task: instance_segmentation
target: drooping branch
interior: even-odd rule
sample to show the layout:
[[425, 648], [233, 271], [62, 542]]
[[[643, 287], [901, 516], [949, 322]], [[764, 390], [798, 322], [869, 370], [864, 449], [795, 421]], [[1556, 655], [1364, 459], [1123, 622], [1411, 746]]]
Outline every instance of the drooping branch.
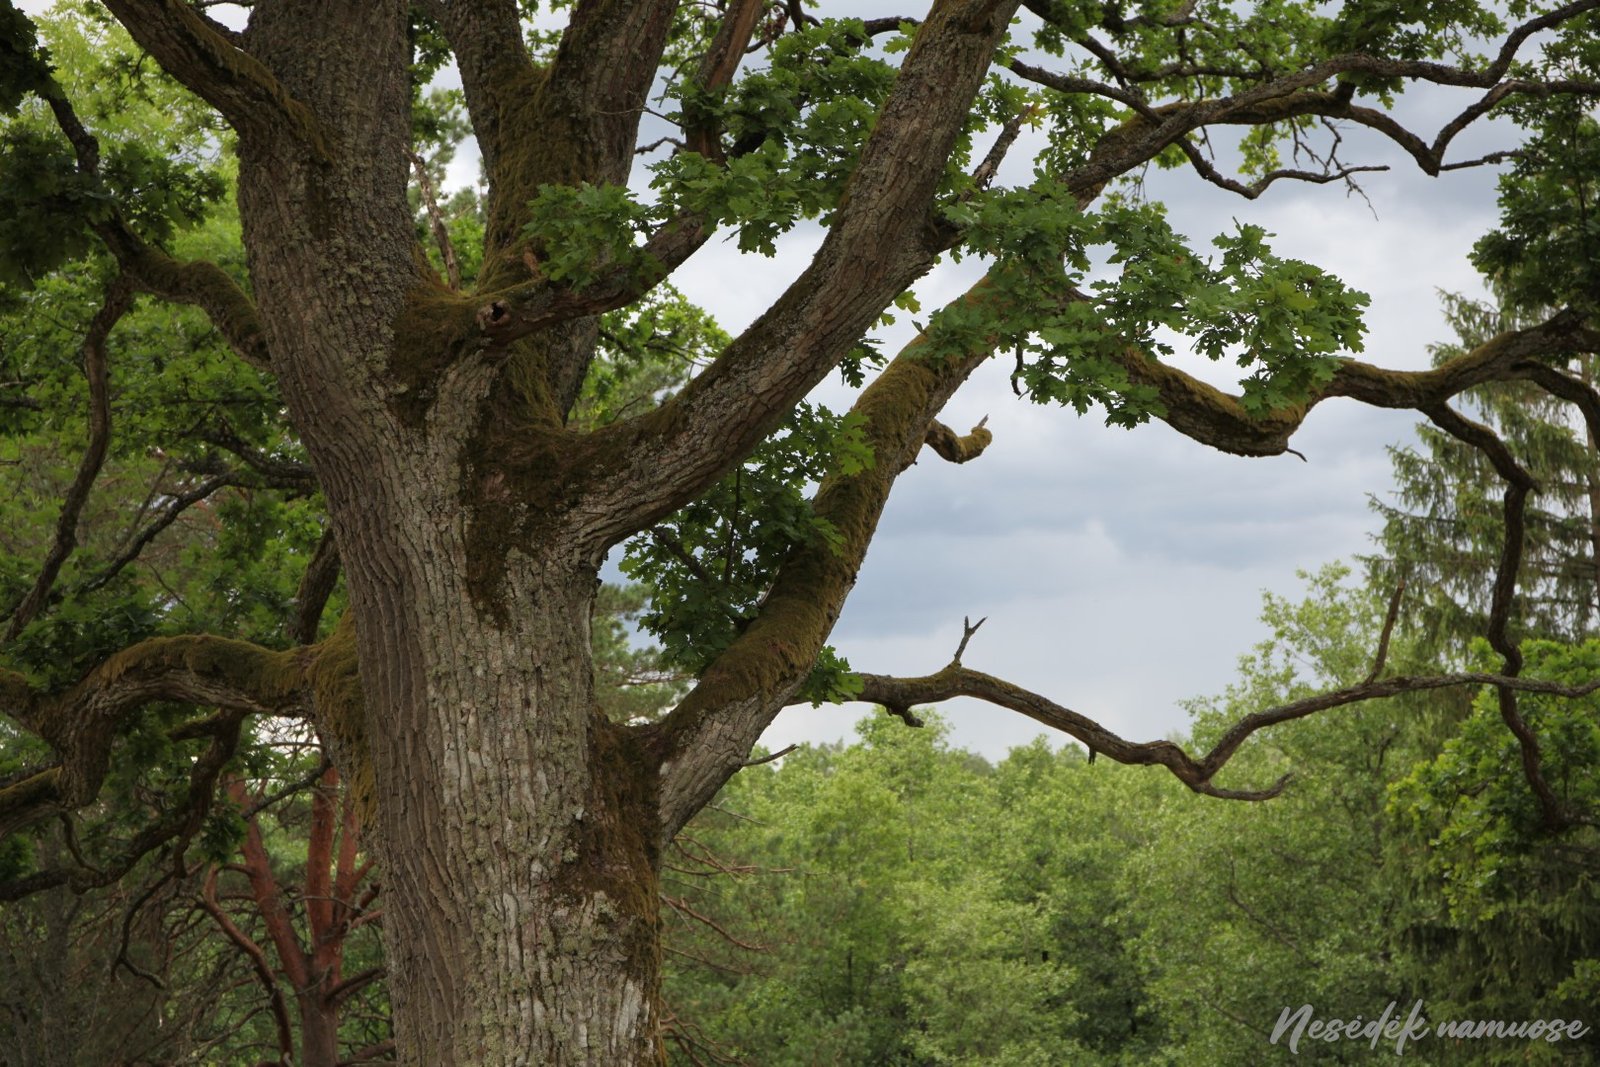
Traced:
[[[1519, 676], [1525, 659], [1509, 627], [1524, 544], [1526, 501], [1535, 486], [1532, 476], [1520, 465], [1502, 440], [1488, 427], [1464, 417], [1442, 402], [1421, 409], [1439, 428], [1485, 454], [1506, 485], [1503, 504], [1504, 539], [1491, 596], [1491, 607], [1486, 636], [1491, 646], [1501, 657], [1505, 676]], [[1524, 775], [1539, 802], [1547, 827], [1554, 832], [1569, 822], [1565, 808], [1543, 775], [1541, 748], [1536, 734], [1521, 714], [1513, 686], [1497, 685], [1497, 701], [1501, 716], [1519, 744]]]
[[[212, 741], [190, 768], [187, 790], [181, 801], [166, 808], [113, 852], [99, 858], [96, 866], [73, 865], [45, 868], [0, 885], [0, 901], [13, 900], [66, 885], [77, 892], [110, 885], [124, 877], [144, 857], [170, 844], [179, 855], [200, 829], [214, 802], [218, 779], [236, 751], [242, 721], [248, 713], [243, 706], [212, 717], [206, 732]], [[58, 788], [64, 768], [52, 767], [43, 772], [21, 776], [18, 785], [43, 787], [28, 790], [50, 810], [62, 810]], [[0, 789], [0, 837], [39, 815], [23, 810], [8, 789]]]
[[91, 322], [81, 348], [89, 399], [88, 442], [72, 484], [67, 491], [58, 517], [54, 539], [32, 587], [11, 613], [4, 640], [10, 642], [35, 618], [45, 605], [62, 566], [76, 546], [79, 519], [103, 464], [110, 443], [111, 425], [108, 365], [106, 347], [111, 330], [131, 307], [131, 295], [125, 279], [120, 275], [109, 287], [104, 303]]
[[38, 694], [17, 674], [0, 675], [0, 697], [8, 714], [51, 746], [59, 761], [0, 790], [0, 837], [51, 813], [80, 807], [92, 801], [99, 792], [119, 729], [131, 713], [154, 700], [221, 708], [210, 729], [214, 736], [237, 735], [238, 725], [248, 715], [309, 713], [310, 701], [305, 679], [308, 656], [274, 652], [246, 642], [196, 635], [149, 639], [116, 654], [62, 694]]
[[125, 225], [107, 224], [98, 231], [122, 268], [139, 290], [170, 302], [192, 306], [204, 312], [225, 343], [240, 359], [257, 370], [272, 373], [272, 357], [255, 303], [226, 271], [208, 260], [180, 261], [141, 241]]

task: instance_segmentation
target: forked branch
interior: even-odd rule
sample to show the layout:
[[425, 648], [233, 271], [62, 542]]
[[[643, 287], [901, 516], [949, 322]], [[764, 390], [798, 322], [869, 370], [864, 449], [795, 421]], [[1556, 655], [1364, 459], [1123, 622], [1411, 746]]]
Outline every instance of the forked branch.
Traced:
[[908, 708], [961, 697], [976, 698], [1019, 713], [1073, 737], [1095, 751], [1127, 765], [1163, 765], [1195, 792], [1226, 799], [1262, 800], [1277, 796], [1288, 782], [1287, 776], [1264, 788], [1249, 790], [1223, 789], [1212, 781], [1247, 738], [1261, 729], [1339, 707], [1397, 695], [1452, 687], [1493, 685], [1504, 689], [1566, 697], [1583, 697], [1600, 690], [1600, 680], [1580, 686], [1567, 686], [1480, 671], [1430, 676], [1401, 676], [1371, 681], [1276, 706], [1245, 716], [1228, 729], [1209, 752], [1197, 758], [1172, 741], [1130, 742], [1091, 719], [1048, 698], [998, 678], [955, 664], [933, 675], [913, 679], [863, 673], [860, 699], [893, 708]]

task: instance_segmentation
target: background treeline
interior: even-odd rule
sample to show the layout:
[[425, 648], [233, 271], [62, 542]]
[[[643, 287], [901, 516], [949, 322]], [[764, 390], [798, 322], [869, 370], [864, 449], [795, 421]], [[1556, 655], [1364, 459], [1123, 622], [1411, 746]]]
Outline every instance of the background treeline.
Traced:
[[[717, 809], [688, 834], [668, 891], [695, 901], [696, 913], [673, 912], [671, 1004], [688, 1025], [680, 1061], [780, 1064], [1247, 1064], [1295, 1058], [1267, 1043], [1282, 1007], [1312, 1003], [1320, 1016], [1375, 1018], [1390, 1001], [1425, 1000], [1430, 1019], [1595, 1018], [1600, 998], [1600, 853], [1593, 827], [1545, 835], [1492, 698], [1464, 699], [1398, 700], [1348, 708], [1270, 731], [1231, 770], [1230, 782], [1253, 787], [1292, 772], [1293, 788], [1268, 804], [1241, 804], [1194, 797], [1161, 770], [1120, 767], [1038, 741], [995, 765], [948, 745], [939, 719], [916, 731], [885, 715], [862, 721], [858, 743], [804, 749], [739, 775]], [[1274, 634], [1241, 662], [1240, 679], [1224, 695], [1194, 704], [1197, 741], [1244, 713], [1365, 676], [1384, 610], [1381, 600], [1328, 567], [1298, 604], [1269, 596], [1265, 616]], [[1530, 703], [1525, 710], [1549, 740], [1550, 772], [1566, 798], [1596, 812], [1596, 703]], [[1405, 1050], [1418, 1063], [1577, 1063], [1598, 1058], [1594, 1034], [1581, 1047], [1483, 1041], [1466, 1047], [1426, 1040]], [[1570, 681], [1600, 670], [1600, 644], [1530, 646], [1530, 673]], [[1376, 1054], [1363, 1042], [1303, 1043], [1299, 1055], [1326, 1062], [1369, 1062]], [[732, 873], [709, 877], [708, 854]]]

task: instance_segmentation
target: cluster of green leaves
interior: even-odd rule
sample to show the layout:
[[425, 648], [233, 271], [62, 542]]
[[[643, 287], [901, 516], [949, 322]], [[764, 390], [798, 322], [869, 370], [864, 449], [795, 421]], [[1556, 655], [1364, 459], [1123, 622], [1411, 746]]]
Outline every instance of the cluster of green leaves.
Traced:
[[[1080, 45], [1093, 38], [1116, 54], [1115, 82], [1142, 92], [1151, 103], [1223, 98], [1334, 55], [1352, 52], [1410, 60], [1442, 60], [1469, 67], [1483, 65], [1482, 44], [1503, 31], [1502, 9], [1469, 0], [1427, 4], [1413, 0], [1355, 0], [1333, 5], [1303, 0], [1256, 0], [1246, 3], [1147, 0], [1136, 4], [1058, 1], [1041, 7], [1042, 20], [1030, 37], [1035, 48], [1055, 58], [1051, 66], [1075, 76], [1102, 81], [1107, 71], [1096, 54]], [[1133, 118], [1132, 113], [1100, 98], [1047, 92], [1045, 96], [1055, 125], [1050, 152], [1054, 158], [1080, 165], [1105, 124]], [[1245, 173], [1259, 176], [1280, 166], [1280, 148], [1291, 136], [1310, 130], [1315, 120], [1296, 117], [1243, 129], [1239, 146]], [[1402, 88], [1400, 79], [1345, 74], [1341, 79], [1388, 105]], [[1510, 4], [1512, 16], [1527, 17], [1531, 4]], [[1159, 165], [1173, 165], [1182, 157], [1169, 155]]]
[[[742, 464], [701, 497], [673, 514], [652, 530], [628, 542], [622, 566], [629, 577], [648, 586], [654, 599], [640, 620], [672, 664], [690, 674], [698, 674], [740, 634], [757, 613], [782, 561], [799, 545], [837, 545], [840, 533], [811, 509], [808, 493], [826, 474], [849, 475], [870, 466], [874, 459], [858, 416], [834, 414], [822, 406], [803, 403]], [[819, 676], [807, 693], [820, 698], [843, 681], [842, 662], [825, 652]]]
[[[37, 577], [89, 435], [89, 393], [80, 346], [115, 268], [88, 235], [114, 208], [142, 237], [185, 259], [207, 260], [245, 281], [237, 217], [226, 195], [234, 166], [216, 116], [159, 71], [97, 5], [76, 5], [40, 22], [50, 50], [27, 50], [39, 73], [46, 57], [59, 68], [25, 85], [35, 96], [5, 96], [0, 222], [0, 399], [0, 459], [11, 473], [0, 510], [0, 608], [14, 610]], [[60, 571], [45, 609], [5, 647], [2, 665], [46, 689], [61, 690], [114, 653], [148, 636], [196, 631], [228, 633], [281, 647], [301, 574], [324, 530], [320, 500], [305, 484], [287, 484], [254, 472], [235, 448], [269, 465], [304, 464], [304, 450], [283, 428], [281, 400], [272, 381], [228, 352], [200, 311], [137, 301], [105, 341], [111, 429], [107, 454], [76, 525], [76, 547]], [[77, 814], [68, 839], [54, 822], [37, 824], [10, 839], [5, 875], [20, 878], [41, 867], [115, 868], [132, 838], [184, 808], [196, 759], [208, 740], [172, 741], [171, 729], [207, 712], [160, 704], [121, 723], [98, 803]], [[39, 1032], [66, 1036], [94, 1017], [100, 984], [80, 981], [84, 967], [102, 973], [118, 945], [126, 896], [159, 876], [149, 859], [131, 871], [128, 890], [107, 890], [82, 916], [48, 916], [50, 905], [22, 907], [5, 934], [46, 927], [76, 939], [60, 965], [88, 991]], [[145, 965], [194, 950], [200, 960], [173, 989], [200, 990], [226, 972], [231, 949], [199, 946], [190, 927], [163, 941], [164, 906], [152, 905], [132, 942]], [[39, 93], [52, 94], [58, 81], [100, 147], [101, 180], [83, 175]], [[226, 854], [237, 840], [238, 820], [219, 807], [201, 828], [193, 856]], [[35, 769], [51, 761], [43, 745], [7, 730], [0, 775]], [[237, 763], [269, 776], [283, 759], [270, 738], [246, 737]], [[128, 1033], [108, 1026], [104, 1040], [82, 1042], [82, 1063], [114, 1062], [113, 1045]], [[237, 482], [176, 513], [176, 501], [225, 469]], [[19, 23], [8, 4], [0, 21], [14, 61]], [[135, 1028], [151, 1004], [124, 991]], [[51, 234], [28, 234], [26, 226], [57, 225]], [[169, 1010], [192, 1010], [173, 992]]]
[[623, 186], [542, 187], [532, 205], [526, 232], [542, 248], [541, 267], [550, 278], [580, 287], [611, 269], [646, 274], [659, 269], [638, 247], [644, 234], [678, 215], [694, 214], [710, 227], [735, 226], [740, 250], [775, 255], [777, 238], [803, 220], [823, 217], [836, 205], [894, 75], [894, 67], [862, 50], [870, 43], [859, 20], [828, 20], [776, 39], [764, 68], [746, 74], [731, 88], [708, 94], [685, 84], [677, 87], [682, 109], [677, 118], [687, 125], [713, 125], [726, 131], [734, 146], [724, 165], [684, 151], [651, 165], [655, 198], [647, 203]]
[[[1118, 874], [1132, 845], [1143, 836], [1140, 813], [1162, 786], [1157, 777], [1088, 767], [1076, 748], [1055, 752], [1042, 743], [1018, 750], [997, 766], [949, 745], [946, 725], [936, 716], [919, 731], [881, 714], [861, 722], [857, 744], [801, 748], [781, 764], [742, 772], [717, 805], [693, 824], [663, 891], [690, 907], [666, 912], [672, 959], [666, 991], [668, 1003], [722, 1053], [760, 1064], [913, 1063], [1022, 1065], [1152, 1063], [1163, 1032], [1146, 1013], [1128, 948], [1136, 927], [1116, 924]], [[705, 879], [701, 859], [718, 856], [737, 863], [741, 876]], [[754, 953], [739, 949], [690, 911], [765, 949]]]
[[[961, 351], [988, 343], [1018, 351], [1018, 377], [1035, 401], [1069, 403], [1082, 414], [1093, 403], [1105, 407], [1108, 423], [1133, 427], [1163, 412], [1153, 387], [1132, 382], [1119, 357], [1131, 345], [1153, 356], [1173, 354], [1172, 334], [1189, 336], [1196, 351], [1215, 361], [1230, 355], [1252, 372], [1243, 380], [1242, 403], [1258, 415], [1300, 401], [1332, 376], [1340, 353], [1362, 349], [1364, 295], [1310, 264], [1273, 254], [1260, 227], [1244, 225], [1213, 240], [1223, 254], [1215, 261], [1199, 257], [1167, 222], [1162, 206], [1112, 198], [1095, 213], [1078, 212], [1065, 188], [1044, 180], [1029, 189], [1006, 192], [947, 212], [967, 230], [969, 250], [995, 257], [994, 300], [955, 304], [932, 317], [928, 332], [932, 352]], [[1116, 277], [1087, 280], [1087, 294], [1075, 291], [1093, 272], [1092, 249], [1104, 247]]]
[[[1425, 966], [1461, 969], [1481, 976], [1473, 991], [1452, 991], [1459, 1010], [1580, 1015], [1600, 1000], [1600, 898], [1594, 879], [1600, 841], [1594, 822], [1600, 811], [1600, 725], [1595, 698], [1570, 700], [1525, 693], [1518, 700], [1519, 712], [1540, 741], [1543, 775], [1568, 813], [1583, 821], [1565, 832], [1552, 833], [1544, 827], [1542, 809], [1521, 773], [1521, 748], [1504, 724], [1494, 692], [1484, 691], [1440, 753], [1394, 785], [1391, 806], [1417, 859], [1413, 872], [1418, 962]], [[1588, 684], [1600, 670], [1600, 641], [1573, 645], [1544, 641], [1526, 642], [1526, 676], [1567, 685]], [[1494, 657], [1481, 645], [1477, 653], [1487, 662]]]
[[[647, 200], [622, 187], [540, 188], [525, 233], [541, 247], [540, 266], [550, 278], [579, 287], [614, 269], [645, 277], [660, 269], [639, 247], [646, 234], [677, 216], [694, 215], [709, 227], [733, 227], [739, 250], [775, 256], [779, 238], [807, 219], [827, 223], [838, 206], [897, 69], [884, 57], [909, 45], [904, 33], [876, 52], [859, 19], [826, 19], [775, 37], [761, 65], [754, 65], [730, 87], [708, 92], [684, 81], [669, 88], [680, 109], [671, 116], [686, 127], [722, 130], [726, 159], [714, 160], [683, 150], [651, 165], [653, 198]], [[988, 79], [973, 108], [946, 171], [942, 190], [947, 200], [976, 193], [966, 171], [976, 133], [1011, 120], [1041, 100], [1040, 95], [997, 76]]]
[[[163, 247], [180, 231], [198, 224], [224, 195], [226, 183], [205, 161], [183, 151], [172, 136], [149, 137], [146, 130], [94, 125], [100, 144], [99, 173], [85, 173], [45, 102], [61, 95], [51, 52], [35, 46], [36, 26], [8, 4], [0, 13], [0, 53], [7, 57], [0, 80], [0, 280], [0, 286], [26, 288], [63, 265], [87, 257], [95, 246], [91, 230], [117, 213], [145, 239]], [[53, 21], [50, 27], [58, 48], [71, 61], [103, 48], [112, 54], [98, 56], [97, 65], [109, 84], [119, 81], [114, 60], [118, 47], [131, 52], [123, 35], [100, 24]], [[90, 116], [103, 107], [109, 92], [104, 89], [85, 100]], [[69, 82], [74, 90], [88, 72], [74, 62]], [[148, 93], [152, 98], [177, 95], [175, 86]]]
[[1500, 181], [1501, 224], [1474, 246], [1473, 261], [1480, 271], [1496, 282], [1502, 299], [1512, 308], [1525, 312], [1571, 305], [1593, 312], [1600, 292], [1600, 125], [1581, 100], [1555, 98], [1518, 104], [1518, 118], [1534, 131]]

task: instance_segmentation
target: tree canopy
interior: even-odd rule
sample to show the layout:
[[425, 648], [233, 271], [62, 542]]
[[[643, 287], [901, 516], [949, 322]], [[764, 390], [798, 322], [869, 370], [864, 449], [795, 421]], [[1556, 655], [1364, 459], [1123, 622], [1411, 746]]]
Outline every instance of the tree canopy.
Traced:
[[[1573, 407], [1596, 438], [1594, 196], [1599, 0], [1553, 5], [1159, 1], [1143, 4], [936, 0], [926, 12], [835, 18], [799, 5], [735, 0], [716, 8], [608, 0], [216, 5], [169, 0], [69, 4], [39, 23], [0, 0], [0, 328], [6, 366], [0, 425], [14, 495], [4, 503], [0, 898], [107, 887], [157, 859], [186, 877], [250, 833], [224, 794], [241, 776], [306, 778], [281, 755], [288, 721], [312, 728], [350, 789], [383, 871], [385, 958], [402, 1063], [650, 1063], [660, 1051], [661, 865], [678, 833], [746, 763], [762, 731], [792, 702], [866, 699], [915, 724], [914, 706], [965, 694], [1040, 721], [1117, 763], [1166, 766], [1191, 791], [1234, 800], [1276, 797], [1287, 780], [1218, 778], [1258, 731], [1376, 698], [1487, 685], [1533, 800], [1525, 816], [1554, 834], [1592, 818], [1538, 723], [1596, 688], [1570, 650], [1522, 651], [1517, 597], [1536, 476], [1501, 435], [1458, 409], [1466, 391], [1504, 382]], [[945, 427], [939, 412], [978, 366], [1003, 353], [1019, 395], [1132, 427], [1157, 419], [1202, 445], [1240, 456], [1280, 455], [1314, 406], [1335, 398], [1418, 412], [1495, 471], [1499, 514], [1480, 617], [1487, 650], [1471, 661], [1389, 667], [1402, 590], [1392, 581], [1368, 669], [1328, 673], [1329, 690], [1271, 694], [1185, 745], [1128, 740], [1055, 699], [953, 662], [922, 678], [886, 677], [845, 662], [827, 643], [895, 484], [924, 448], [953, 463], [979, 460], [994, 431]], [[1250, 221], [1196, 250], [1136, 184], [1146, 166], [1182, 168], [1249, 201], [1288, 181], [1346, 186], [1368, 169], [1339, 155], [1351, 127], [1388, 139], [1427, 174], [1502, 165], [1501, 221], [1476, 250], [1509, 315], [1425, 372], [1363, 363], [1365, 294], [1312, 264], [1281, 255]], [[733, 336], [671, 287], [671, 275], [718, 233], [758, 256], [803, 226], [822, 237], [778, 299]], [[909, 290], [945, 257], [978, 258], [984, 277], [959, 299], [924, 313]], [[1404, 126], [1396, 102], [1416, 86], [1457, 92], [1460, 105], [1434, 130]], [[481, 191], [445, 189], [440, 167], [470, 132], [482, 155]], [[662, 660], [624, 657], [605, 609], [636, 610]], [[1239, 372], [1236, 394], [1204, 383], [1169, 360], [1180, 344]], [[1463, 129], [1509, 119], [1506, 147], [1478, 159], [1454, 151]], [[916, 338], [892, 356], [870, 343], [873, 325], [896, 312], [918, 316]], [[642, 592], [599, 594], [601, 561], [618, 546]], [[806, 398], [834, 372], [860, 389], [846, 412]], [[924, 973], [917, 993], [929, 1003], [975, 995]], [[595, 662], [608, 668], [648, 687], [621, 697]], [[448, 61], [462, 90], [428, 89]], [[1071, 983], [1040, 959], [1039, 981]]]

